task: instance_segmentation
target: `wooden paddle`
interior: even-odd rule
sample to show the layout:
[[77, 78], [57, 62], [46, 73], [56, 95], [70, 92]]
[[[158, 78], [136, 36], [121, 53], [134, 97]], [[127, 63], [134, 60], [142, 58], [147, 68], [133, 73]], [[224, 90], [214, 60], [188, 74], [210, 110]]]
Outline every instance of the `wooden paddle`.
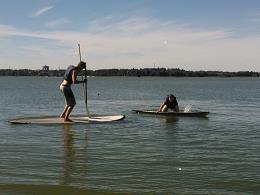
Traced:
[[[87, 69], [86, 66], [84, 71], [85, 73], [85, 78], [86, 82], [84, 84], [83, 82], [83, 87], [85, 99], [85, 103], [87, 116], [90, 116], [89, 109], [88, 111], [87, 96]], [[82, 61], [81, 54], [80, 44], [78, 43], [79, 54], [80, 62]], [[83, 81], [83, 75], [81, 75], [82, 79]]]

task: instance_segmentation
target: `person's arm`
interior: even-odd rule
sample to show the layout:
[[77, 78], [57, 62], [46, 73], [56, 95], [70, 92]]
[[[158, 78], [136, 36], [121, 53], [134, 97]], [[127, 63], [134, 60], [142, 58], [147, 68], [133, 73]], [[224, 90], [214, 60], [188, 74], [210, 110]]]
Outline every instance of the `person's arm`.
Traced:
[[161, 112], [163, 107], [165, 104], [164, 102], [163, 105], [162, 103], [160, 107], [157, 111], [157, 112]]
[[72, 73], [72, 83], [75, 84], [85, 83], [86, 81], [86, 79], [85, 79], [82, 81], [78, 81], [77, 79], [78, 71], [77, 70], [73, 70]]

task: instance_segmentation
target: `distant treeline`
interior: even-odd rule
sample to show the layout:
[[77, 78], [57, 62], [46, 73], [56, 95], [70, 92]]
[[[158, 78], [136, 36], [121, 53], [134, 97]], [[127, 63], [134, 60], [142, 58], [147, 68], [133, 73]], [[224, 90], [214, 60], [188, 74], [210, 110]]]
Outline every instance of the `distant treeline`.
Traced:
[[[127, 76], [138, 77], [149, 76], [170, 77], [259, 77], [259, 72], [245, 71], [234, 72], [212, 71], [188, 71], [181, 69], [175, 68], [171, 69], [161, 68], [144, 68], [140, 69], [109, 69], [91, 70], [87, 70], [87, 75], [90, 76]], [[9, 69], [0, 69], [0, 76], [55, 76], [59, 77], [64, 76], [65, 70], [37, 70], [21, 69], [17, 70]]]

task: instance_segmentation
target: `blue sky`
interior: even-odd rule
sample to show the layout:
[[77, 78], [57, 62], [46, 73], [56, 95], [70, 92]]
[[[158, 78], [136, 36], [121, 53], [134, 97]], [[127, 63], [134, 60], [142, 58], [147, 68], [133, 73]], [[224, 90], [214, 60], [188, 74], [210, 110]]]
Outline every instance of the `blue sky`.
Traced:
[[133, 0], [98, 0], [94, 1], [82, 0], [67, 1], [63, 0], [47, 0], [43, 1], [27, 0], [23, 1], [17, 0], [0, 0], [1, 5], [0, 10], [0, 68], [25, 68], [38, 69], [45, 64], [50, 65], [52, 69], [65, 68], [69, 64], [75, 64], [78, 60], [77, 47], [78, 41], [81, 45], [83, 58], [88, 62], [89, 69], [114, 68], [142, 68], [155, 66], [170, 68], [182, 68], [188, 70], [219, 70], [236, 71], [245, 70], [260, 71], [260, 58], [259, 54], [260, 48], [260, 1], [256, 0]]

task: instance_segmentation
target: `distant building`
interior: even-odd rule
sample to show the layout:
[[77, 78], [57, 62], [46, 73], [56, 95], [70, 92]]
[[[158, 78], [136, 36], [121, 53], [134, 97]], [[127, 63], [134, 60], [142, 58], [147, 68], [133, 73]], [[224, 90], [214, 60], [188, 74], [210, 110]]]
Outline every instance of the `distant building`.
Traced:
[[46, 65], [42, 67], [42, 70], [45, 71], [49, 71], [49, 66]]

